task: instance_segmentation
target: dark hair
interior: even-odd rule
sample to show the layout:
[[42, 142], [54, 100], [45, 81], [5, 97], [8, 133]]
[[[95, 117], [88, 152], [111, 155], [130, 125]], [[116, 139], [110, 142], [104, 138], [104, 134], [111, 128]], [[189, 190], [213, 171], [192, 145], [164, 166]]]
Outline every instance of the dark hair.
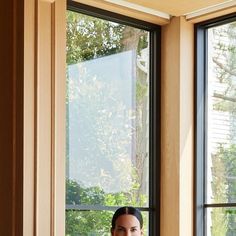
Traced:
[[137, 209], [133, 207], [129, 206], [125, 206], [125, 207], [118, 208], [115, 212], [112, 219], [112, 229], [116, 228], [115, 227], [116, 221], [119, 216], [124, 215], [131, 215], [135, 216], [138, 220], [140, 224], [140, 228], [142, 229], [143, 225], [143, 219], [140, 211]]

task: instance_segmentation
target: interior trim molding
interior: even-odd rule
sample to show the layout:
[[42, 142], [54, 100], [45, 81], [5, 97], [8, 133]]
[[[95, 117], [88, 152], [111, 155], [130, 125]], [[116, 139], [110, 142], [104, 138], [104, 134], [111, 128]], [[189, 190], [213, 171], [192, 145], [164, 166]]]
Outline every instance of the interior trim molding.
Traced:
[[164, 18], [159, 16], [150, 14], [139, 10], [132, 9], [128, 7], [121, 5], [118, 4], [118, 1], [114, 1], [114, 3], [104, 0], [67, 0], [69, 3], [70, 1], [80, 3], [85, 5], [90, 6], [115, 13], [123, 15], [129, 17], [147, 22], [158, 25], [164, 25], [169, 24], [170, 20]]
[[185, 14], [186, 20], [190, 20], [195, 18], [200, 17], [204, 15], [210, 14], [219, 11], [224, 10], [228, 8], [235, 7], [236, 5], [236, 0], [229, 0], [229, 1], [215, 5], [205, 8], [192, 12]]
[[160, 17], [165, 19], [170, 20], [171, 16], [170, 14], [149, 8], [142, 6], [138, 4], [131, 3], [123, 0], [104, 0], [104, 1], [115, 4], [121, 6], [125, 7], [142, 12], [152, 15]]

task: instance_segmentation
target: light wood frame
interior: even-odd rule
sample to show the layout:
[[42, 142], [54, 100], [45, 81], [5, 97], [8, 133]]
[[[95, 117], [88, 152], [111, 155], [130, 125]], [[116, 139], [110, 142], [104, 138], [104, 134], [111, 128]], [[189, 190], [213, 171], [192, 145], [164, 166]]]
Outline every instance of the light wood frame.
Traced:
[[[0, 135], [1, 154], [0, 163], [0, 186], [1, 190], [0, 201], [0, 235], [25, 236], [57, 236], [64, 235], [65, 213], [65, 170], [64, 166], [65, 150], [65, 108], [64, 104], [65, 100], [65, 23], [66, 0], [10, 0], [0, 2], [0, 30], [4, 33], [0, 40], [1, 60], [0, 94], [1, 98], [0, 107], [1, 114], [0, 119], [1, 130]], [[175, 235], [188, 236], [193, 235], [193, 108], [194, 93], [193, 88], [193, 21], [186, 22], [183, 17], [172, 18], [169, 24], [162, 27], [162, 131], [161, 198], [161, 236], [170, 236]], [[126, 10], [122, 9], [124, 15]]]
[[65, 16], [66, 2], [63, 0], [39, 0], [37, 1], [25, 0], [25, 4], [24, 49], [24, 114], [24, 170], [23, 233], [24, 236], [56, 235], [57, 236], [64, 235], [65, 227], [65, 185], [65, 80], [65, 59], [66, 33]]

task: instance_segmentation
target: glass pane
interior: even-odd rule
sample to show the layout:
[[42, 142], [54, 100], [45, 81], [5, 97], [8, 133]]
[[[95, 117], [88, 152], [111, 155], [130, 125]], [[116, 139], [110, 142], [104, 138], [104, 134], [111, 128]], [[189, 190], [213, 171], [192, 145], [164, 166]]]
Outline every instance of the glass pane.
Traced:
[[[79, 211], [67, 210], [66, 213], [66, 236], [110, 236], [111, 221], [113, 213], [114, 212], [106, 211]], [[144, 228], [144, 235], [149, 235], [147, 234], [148, 230], [148, 213], [146, 212], [142, 212], [144, 223], [143, 230]]]
[[[108, 21], [70, 11], [67, 11], [67, 99], [66, 106], [67, 110], [66, 129], [66, 205], [83, 205], [118, 206], [129, 205], [141, 207], [148, 207], [149, 199], [149, 32], [132, 27]], [[110, 229], [111, 213], [103, 212], [67, 211], [67, 220], [66, 231], [75, 233], [67, 235], [106, 235]], [[86, 234], [83, 233], [83, 228], [90, 227]]]
[[210, 208], [208, 209], [207, 210], [207, 235], [210, 236], [234, 236], [236, 231], [236, 208]]
[[113, 212], [99, 211], [79, 211], [67, 210], [66, 213], [66, 236], [110, 236], [111, 221]]
[[236, 22], [235, 22], [212, 28], [208, 30], [208, 124], [208, 132], [207, 146], [208, 150], [207, 157], [207, 192], [207, 203], [228, 202], [236, 202]]

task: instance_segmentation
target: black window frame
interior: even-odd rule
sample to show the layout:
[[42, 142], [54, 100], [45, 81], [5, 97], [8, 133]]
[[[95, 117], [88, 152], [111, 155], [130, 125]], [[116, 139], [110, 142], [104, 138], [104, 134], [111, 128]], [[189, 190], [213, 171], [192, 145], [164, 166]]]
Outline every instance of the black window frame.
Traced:
[[206, 168], [207, 146], [207, 91], [208, 57], [208, 45], [207, 38], [208, 34], [207, 30], [210, 28], [226, 24], [231, 22], [236, 21], [236, 13], [227, 15], [195, 24], [194, 29], [194, 35], [195, 43], [194, 41], [195, 51], [195, 63], [194, 67], [195, 79], [194, 110], [195, 117], [194, 124], [195, 135], [194, 139], [195, 153], [195, 175], [194, 200], [195, 204], [194, 225], [194, 236], [206, 236], [206, 208], [225, 207], [236, 207], [236, 203], [226, 203], [208, 204], [205, 199], [206, 197], [206, 175], [207, 173]]
[[[149, 115], [150, 119], [149, 136], [149, 179], [150, 183], [149, 198], [149, 207], [144, 207], [138, 208], [139, 210], [149, 212], [149, 236], [155, 235], [160, 236], [160, 196], [161, 176], [160, 172], [161, 170], [160, 166], [161, 152], [161, 26], [147, 22], [112, 12], [91, 6], [80, 3], [71, 0], [67, 0], [67, 9], [76, 12], [111, 21], [131, 26], [148, 31], [150, 36], [150, 69], [149, 67], [150, 75], [150, 105], [149, 109], [150, 113]], [[79, 208], [73, 205], [66, 205], [66, 210], [109, 210], [113, 211], [117, 209], [117, 207], [101, 206], [80, 206]]]

